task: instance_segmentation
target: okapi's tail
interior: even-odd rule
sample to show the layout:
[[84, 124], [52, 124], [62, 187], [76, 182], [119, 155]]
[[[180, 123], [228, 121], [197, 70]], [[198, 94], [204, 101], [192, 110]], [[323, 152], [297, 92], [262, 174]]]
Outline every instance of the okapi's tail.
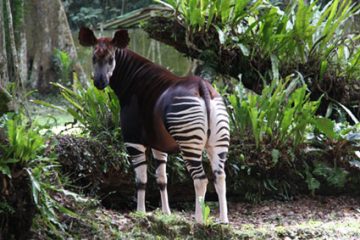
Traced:
[[200, 96], [201, 94], [203, 98], [205, 103], [207, 114], [208, 125], [207, 136], [209, 137], [211, 133], [210, 126], [210, 99], [211, 101], [210, 91], [205, 81], [207, 81], [202, 79], [200, 81]]

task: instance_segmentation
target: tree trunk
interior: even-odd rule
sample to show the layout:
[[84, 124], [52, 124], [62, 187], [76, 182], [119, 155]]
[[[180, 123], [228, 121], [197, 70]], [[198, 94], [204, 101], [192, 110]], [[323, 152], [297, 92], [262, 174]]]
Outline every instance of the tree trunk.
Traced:
[[122, 6], [121, 11], [121, 15], [123, 15], [127, 12], [125, 11], [126, 5], [126, 0], [122, 0]]
[[5, 0], [5, 4], [7, 12], [8, 18], [8, 24], [9, 42], [11, 53], [12, 62], [11, 64], [13, 69], [13, 74], [14, 80], [18, 88], [19, 89], [20, 89], [24, 86], [20, 74], [19, 58], [17, 52], [15, 41], [15, 37], [13, 25], [12, 11], [11, 9], [10, 0]]
[[4, 18], [3, 13], [4, 12], [3, 9], [4, 9], [3, 0], [0, 0], [0, 88], [5, 86], [8, 81], [8, 72], [6, 47], [5, 40]]
[[18, 40], [17, 44], [18, 54], [20, 75], [20, 79], [21, 79], [24, 86], [25, 88], [26, 86], [26, 82], [28, 78], [28, 70], [27, 65], [28, 67], [27, 61], [28, 63], [27, 56], [27, 42], [25, 30], [27, 26], [24, 20], [24, 16], [25, 12], [24, 7], [24, 2], [25, 0], [20, 1], [21, 6], [16, 10], [21, 12], [22, 19], [18, 27], [18, 29], [14, 29], [18, 32]]
[[0, 86], [0, 117], [4, 114], [8, 112], [13, 110], [11, 104], [12, 97], [11, 96], [4, 88]]
[[[41, 93], [48, 93], [51, 89], [50, 82], [57, 82], [58, 75], [54, 68], [52, 59], [54, 54], [54, 49], [59, 49], [68, 53], [73, 61], [77, 58], [77, 54], [67, 19], [63, 6], [60, 0], [45, 0], [41, 1], [35, 0], [28, 0], [25, 7], [27, 10], [25, 16], [25, 20], [27, 24], [26, 32], [28, 51], [28, 56], [31, 74], [30, 77], [30, 85], [37, 88]], [[83, 84], [87, 81], [83, 70], [79, 64], [74, 64], [74, 70]]]

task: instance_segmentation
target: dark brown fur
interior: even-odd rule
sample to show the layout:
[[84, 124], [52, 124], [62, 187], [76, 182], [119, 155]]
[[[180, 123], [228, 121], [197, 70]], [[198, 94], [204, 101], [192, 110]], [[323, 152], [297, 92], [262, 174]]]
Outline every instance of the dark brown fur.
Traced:
[[218, 95], [208, 82], [198, 77], [193, 76], [187, 77], [178, 77], [167, 70], [151, 62], [128, 49], [119, 49], [116, 54], [116, 60], [117, 64], [110, 81], [110, 85], [116, 93], [119, 98], [121, 106], [121, 111], [122, 127], [125, 141], [141, 143], [165, 152], [174, 152], [179, 149], [175, 141], [166, 130], [164, 117], [167, 111], [166, 107], [172, 102], [173, 96], [196, 96], [204, 98], [208, 111], [209, 99]]

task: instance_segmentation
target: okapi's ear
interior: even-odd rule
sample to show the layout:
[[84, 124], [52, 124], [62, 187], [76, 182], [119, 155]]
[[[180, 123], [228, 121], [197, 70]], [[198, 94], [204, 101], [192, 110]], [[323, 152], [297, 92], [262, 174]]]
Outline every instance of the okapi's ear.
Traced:
[[81, 28], [79, 32], [79, 42], [82, 46], [86, 47], [93, 46], [97, 44], [97, 39], [94, 34], [94, 32], [90, 29], [86, 27], [81, 27]]
[[113, 45], [119, 48], [125, 48], [128, 44], [130, 40], [127, 30], [118, 30], [115, 34], [111, 42]]

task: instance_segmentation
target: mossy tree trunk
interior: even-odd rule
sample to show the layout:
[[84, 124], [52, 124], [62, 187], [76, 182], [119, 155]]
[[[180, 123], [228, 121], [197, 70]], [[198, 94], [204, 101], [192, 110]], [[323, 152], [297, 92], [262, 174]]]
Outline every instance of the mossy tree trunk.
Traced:
[[[61, 0], [45, 0], [41, 1], [35, 0], [26, 1], [25, 7], [27, 10], [25, 16], [25, 21], [27, 24], [26, 32], [30, 70], [31, 74], [29, 79], [31, 86], [38, 88], [40, 92], [48, 92], [49, 90], [50, 82], [57, 82], [57, 75], [52, 65], [52, 59], [55, 49], [59, 49], [68, 53], [73, 60], [75, 60], [77, 56], [76, 50], [63, 6]], [[80, 65], [75, 65], [74, 69], [77, 73], [81, 81], [85, 81], [85, 75]]]
[[7, 67], [8, 69], [7, 62], [7, 56], [5, 40], [5, 31], [4, 18], [3, 14], [4, 4], [3, 5], [4, 0], [0, 0], [0, 88], [5, 86], [8, 80], [8, 72]]
[[10, 65], [13, 69], [12, 73], [13, 75], [14, 81], [18, 87], [22, 87], [23, 85], [23, 80], [21, 79], [20, 72], [19, 55], [17, 54], [17, 50], [15, 42], [15, 37], [13, 21], [12, 11], [10, 3], [10, 0], [5, 0], [6, 13], [7, 17], [8, 36], [10, 49], [10, 54], [11, 58]]
[[[28, 87], [37, 88], [40, 92], [45, 93], [50, 92], [51, 89], [50, 82], [58, 82], [59, 75], [55, 70], [53, 63], [54, 50], [57, 49], [67, 52], [73, 61], [77, 58], [77, 54], [65, 12], [61, 0], [42, 0], [44, 1], [31, 0], [27, 1], [23, 0], [10, 1], [12, 0], [0, 0], [1, 4], [0, 31], [0, 86], [4, 86], [6, 82], [15, 82], [18, 87]], [[86, 78], [83, 70], [80, 64], [74, 64], [73, 69], [77, 74], [80, 80], [85, 83]]]

